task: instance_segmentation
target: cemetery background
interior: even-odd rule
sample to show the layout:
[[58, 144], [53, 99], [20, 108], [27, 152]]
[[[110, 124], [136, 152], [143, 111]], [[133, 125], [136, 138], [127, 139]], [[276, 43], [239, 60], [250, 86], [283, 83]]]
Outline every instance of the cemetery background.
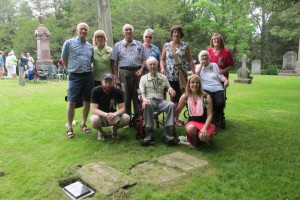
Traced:
[[[112, 29], [112, 35], [107, 36], [115, 42], [123, 39], [122, 26], [126, 23], [131, 23], [135, 29], [135, 39], [142, 40], [142, 34], [146, 28], [153, 28], [155, 32], [155, 38], [153, 43], [161, 49], [164, 43], [170, 40], [169, 30], [172, 25], [179, 24], [183, 26], [185, 35], [183, 41], [189, 42], [194, 60], [196, 59], [200, 50], [208, 48], [211, 36], [215, 32], [220, 32], [225, 39], [226, 47], [231, 49], [234, 55], [236, 63], [236, 69], [240, 68], [239, 61], [244, 54], [250, 59], [250, 71], [252, 60], [261, 60], [261, 68], [265, 69], [270, 67], [281, 68], [282, 64], [282, 55], [286, 52], [291, 51], [298, 52], [300, 25], [299, 17], [300, 13], [300, 2], [296, 0], [271, 0], [267, 1], [245, 0], [241, 1], [231, 0], [216, 0], [212, 1], [194, 0], [150, 0], [109, 0], [111, 9]], [[97, 30], [101, 21], [97, 16], [99, 3], [108, 0], [70, 0], [66, 1], [60, 0], [41, 0], [37, 1], [19, 0], [0, 1], [0, 50], [5, 51], [5, 56], [12, 48], [18, 56], [22, 52], [29, 52], [37, 60], [36, 43], [33, 33], [38, 26], [37, 17], [42, 14], [46, 17], [45, 25], [51, 33], [50, 41], [51, 57], [55, 63], [59, 59], [63, 42], [75, 35], [75, 27], [79, 22], [84, 21], [90, 25], [90, 33], [88, 39], [90, 41], [95, 30]]]
[[[0, 93], [1, 117], [0, 152], [0, 199], [67, 199], [58, 183], [74, 176], [74, 172], [81, 166], [89, 163], [103, 162], [129, 176], [132, 166], [142, 161], [148, 161], [164, 155], [179, 151], [207, 161], [208, 165], [202, 169], [193, 171], [182, 178], [164, 184], [147, 184], [139, 182], [134, 186], [116, 193], [109, 197], [96, 193], [93, 199], [259, 199], [300, 199], [298, 176], [300, 177], [299, 165], [300, 159], [299, 133], [300, 107], [298, 101], [300, 94], [299, 89], [300, 81], [299, 77], [253, 75], [255, 81], [250, 85], [232, 83], [236, 75], [231, 73], [226, 112], [227, 126], [225, 131], [219, 130], [212, 147], [193, 150], [184, 145], [173, 147], [164, 146], [157, 135], [156, 145], [152, 147], [141, 147], [136, 139], [133, 129], [127, 130], [122, 130], [118, 141], [108, 140], [101, 142], [97, 141], [95, 129], [89, 136], [79, 132], [79, 125], [75, 126], [75, 140], [68, 140], [65, 136], [65, 113], [66, 105], [64, 98], [67, 88], [67, 82], [54, 82], [50, 81], [46, 84], [27, 83], [25, 87], [18, 87], [18, 80], [2, 80]], [[74, 119], [80, 119], [80, 111]], [[179, 128], [179, 132], [184, 135], [183, 128]]]

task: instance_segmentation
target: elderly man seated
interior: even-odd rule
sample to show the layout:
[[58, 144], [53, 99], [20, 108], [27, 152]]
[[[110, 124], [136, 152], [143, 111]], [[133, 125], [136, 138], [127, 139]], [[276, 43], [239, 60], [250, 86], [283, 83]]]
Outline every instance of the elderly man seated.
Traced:
[[153, 121], [154, 117], [153, 114], [155, 111], [160, 113], [161, 112], [166, 112], [166, 116], [162, 138], [163, 142], [167, 143], [167, 144], [174, 140], [174, 137], [168, 136], [169, 128], [174, 125], [174, 121], [175, 103], [171, 102], [164, 99], [164, 95], [165, 89], [168, 89], [168, 93], [169, 93], [171, 97], [174, 97], [176, 93], [170, 85], [166, 76], [157, 72], [158, 64], [158, 60], [154, 57], [150, 56], [146, 61], [146, 65], [149, 71], [150, 72], [142, 76], [139, 84], [139, 88], [142, 96], [142, 100], [143, 114], [145, 122], [146, 131], [147, 135], [144, 139], [144, 143], [149, 143], [154, 141], [153, 128]]

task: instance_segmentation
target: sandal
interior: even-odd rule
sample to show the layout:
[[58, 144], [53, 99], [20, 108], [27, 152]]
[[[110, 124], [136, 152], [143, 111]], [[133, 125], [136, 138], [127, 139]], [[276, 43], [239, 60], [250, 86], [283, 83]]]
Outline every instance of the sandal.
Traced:
[[66, 137], [69, 138], [74, 138], [73, 129], [72, 128], [68, 128]]
[[80, 127], [81, 131], [82, 131], [87, 134], [90, 133], [90, 129], [85, 125], [87, 124], [81, 124]]

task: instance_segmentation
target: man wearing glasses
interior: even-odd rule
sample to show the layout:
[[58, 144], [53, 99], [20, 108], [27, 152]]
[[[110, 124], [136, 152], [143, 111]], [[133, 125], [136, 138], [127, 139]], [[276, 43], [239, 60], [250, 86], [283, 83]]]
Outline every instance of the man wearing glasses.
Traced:
[[131, 117], [131, 101], [133, 101], [134, 111], [135, 114], [138, 113], [138, 93], [137, 95], [138, 81], [139, 77], [142, 75], [145, 64], [146, 57], [144, 48], [142, 43], [138, 41], [133, 39], [133, 35], [134, 29], [130, 24], [125, 24], [123, 27], [123, 33], [125, 37], [124, 39], [118, 42], [114, 45], [112, 55], [114, 75], [115, 75], [115, 80], [116, 84], [120, 83], [120, 82], [124, 84], [124, 88], [125, 90], [124, 94], [125, 100], [125, 109], [127, 114]]

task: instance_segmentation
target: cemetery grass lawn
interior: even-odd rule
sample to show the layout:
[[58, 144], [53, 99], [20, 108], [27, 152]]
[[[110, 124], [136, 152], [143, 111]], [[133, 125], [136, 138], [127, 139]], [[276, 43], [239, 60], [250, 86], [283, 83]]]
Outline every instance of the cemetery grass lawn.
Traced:
[[[157, 135], [155, 145], [150, 147], [141, 147], [135, 137], [135, 131], [131, 129], [123, 129], [119, 131], [120, 138], [117, 142], [110, 139], [100, 142], [96, 140], [97, 133], [94, 129], [91, 134], [84, 134], [79, 131], [79, 123], [74, 127], [75, 139], [67, 139], [65, 126], [66, 120], [64, 96], [67, 90], [67, 82], [49, 82], [45, 84], [26, 83], [25, 87], [18, 86], [18, 80], [0, 80], [1, 127], [0, 132], [0, 199], [67, 199], [59, 185], [76, 176], [75, 171], [82, 165], [94, 162], [102, 162], [130, 176], [130, 168], [141, 161], [150, 161], [160, 156], [179, 151], [204, 159], [209, 163], [206, 167], [188, 172], [184, 178], [158, 185], [142, 183], [138, 181], [136, 185], [109, 197], [97, 193], [92, 199], [179, 199], [271, 199], [300, 199], [300, 138], [300, 101], [300, 77], [264, 76], [254, 75], [253, 83], [249, 85], [232, 83], [236, 76], [232, 74], [230, 78], [230, 86], [227, 91], [228, 98], [226, 112], [227, 125], [226, 130], [217, 130], [213, 146], [193, 150], [184, 145], [169, 147], [163, 144], [160, 140], [159, 130], [155, 128]], [[80, 124], [81, 109], [76, 112], [75, 118]], [[184, 135], [184, 128], [177, 128], [179, 135]], [[87, 125], [91, 127], [89, 121]]]

